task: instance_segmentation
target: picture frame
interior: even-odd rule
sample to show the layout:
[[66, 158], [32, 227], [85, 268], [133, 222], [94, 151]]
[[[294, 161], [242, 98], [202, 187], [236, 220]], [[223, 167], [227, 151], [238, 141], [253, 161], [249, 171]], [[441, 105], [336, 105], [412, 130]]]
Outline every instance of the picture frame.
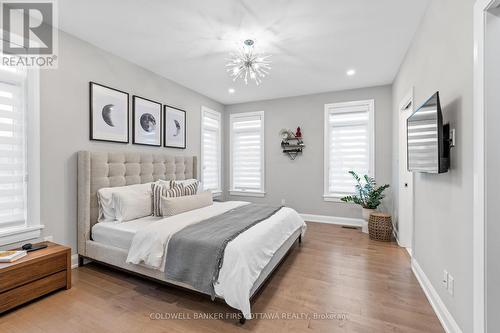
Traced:
[[164, 147], [171, 148], [186, 149], [186, 111], [178, 108], [167, 105], [164, 105], [164, 114], [163, 118], [164, 124]]
[[161, 141], [162, 137], [163, 124], [162, 119], [162, 103], [136, 95], [132, 95], [132, 100], [132, 126], [132, 144], [161, 147], [162, 143]]
[[90, 108], [89, 112], [90, 124], [90, 140], [97, 141], [122, 143], [129, 144], [129, 93], [91, 81], [89, 84], [89, 100]]

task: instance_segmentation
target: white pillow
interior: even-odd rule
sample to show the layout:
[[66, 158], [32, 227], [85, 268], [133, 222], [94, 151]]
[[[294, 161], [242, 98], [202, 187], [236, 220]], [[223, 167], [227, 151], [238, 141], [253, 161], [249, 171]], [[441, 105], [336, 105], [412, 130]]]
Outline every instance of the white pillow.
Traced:
[[162, 196], [161, 201], [161, 206], [162, 216], [171, 216], [196, 209], [212, 205], [213, 201], [211, 192], [207, 191], [199, 194], [187, 196], [173, 197], [168, 197]]
[[139, 193], [146, 191], [149, 191], [149, 195], [151, 196], [151, 183], [144, 184], [137, 184], [125, 186], [117, 187], [100, 188], [97, 192], [99, 211], [98, 222], [109, 222], [116, 221], [117, 219], [116, 213], [113, 200], [113, 193], [123, 193], [133, 191], [139, 191]]
[[149, 184], [145, 187], [138, 187], [124, 191], [114, 192], [112, 196], [113, 206], [115, 210], [116, 218], [116, 223], [124, 222], [143, 217], [152, 215], [152, 198], [151, 185]]

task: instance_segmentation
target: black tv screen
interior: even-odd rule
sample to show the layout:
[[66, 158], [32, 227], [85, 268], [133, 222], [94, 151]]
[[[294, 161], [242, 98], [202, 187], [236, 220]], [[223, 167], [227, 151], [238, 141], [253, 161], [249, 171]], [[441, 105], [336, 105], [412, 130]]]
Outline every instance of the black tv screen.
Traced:
[[449, 161], [449, 145], [448, 141], [449, 133], [449, 126], [443, 126], [443, 120], [441, 107], [440, 103], [439, 92], [437, 92], [431, 97], [407, 119], [407, 160], [408, 170], [412, 172], [437, 173], [443, 173], [448, 171]]

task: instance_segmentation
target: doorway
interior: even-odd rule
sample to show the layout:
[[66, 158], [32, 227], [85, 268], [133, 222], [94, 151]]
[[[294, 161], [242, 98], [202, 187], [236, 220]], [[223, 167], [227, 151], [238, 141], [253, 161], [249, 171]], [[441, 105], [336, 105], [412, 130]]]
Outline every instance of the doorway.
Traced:
[[500, 168], [500, 151], [497, 146], [500, 139], [498, 128], [500, 121], [500, 97], [498, 93], [500, 89], [500, 46], [500, 6], [496, 5], [487, 11], [485, 30], [484, 79], [485, 132], [485, 242], [486, 254], [485, 258], [486, 284], [486, 332], [496, 332], [500, 326], [500, 318], [497, 313], [500, 306], [500, 266], [497, 261], [500, 254], [500, 244], [498, 240], [500, 236], [500, 226], [498, 222], [498, 189], [500, 182], [497, 175]]
[[411, 257], [412, 256], [413, 244], [414, 203], [413, 177], [413, 173], [409, 172], [407, 166], [407, 119], [414, 112], [413, 93], [412, 88], [403, 99], [399, 105], [399, 162], [399, 169], [398, 208], [396, 228], [396, 237], [399, 245], [406, 248]]
[[474, 202], [473, 247], [474, 251], [473, 272], [474, 289], [473, 296], [474, 333], [497, 332], [500, 325], [500, 318], [497, 311], [500, 306], [500, 267], [498, 260], [500, 249], [498, 241], [500, 235], [500, 227], [498, 223], [498, 187], [500, 183], [498, 172], [500, 165], [500, 151], [497, 146], [500, 135], [497, 127], [500, 120], [500, 96], [498, 92], [500, 88], [500, 65], [498, 61], [500, 54], [500, 0], [477, 0], [474, 6], [474, 122]]

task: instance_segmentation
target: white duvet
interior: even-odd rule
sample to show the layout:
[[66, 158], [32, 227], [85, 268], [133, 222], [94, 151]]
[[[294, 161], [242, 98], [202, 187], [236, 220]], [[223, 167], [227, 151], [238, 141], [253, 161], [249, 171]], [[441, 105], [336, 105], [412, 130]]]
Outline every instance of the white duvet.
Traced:
[[[294, 209], [284, 207], [265, 221], [257, 224], [241, 234], [228, 244], [225, 250], [223, 265], [219, 273], [219, 279], [215, 286], [215, 291], [218, 296], [224, 298], [227, 304], [234, 308], [241, 310], [246, 319], [251, 319], [251, 314], [249, 298], [252, 287], [262, 271], [272, 258], [274, 254], [293, 233], [299, 229], [304, 233], [306, 226], [304, 221]], [[220, 203], [216, 202], [211, 206], [198, 209], [162, 219], [150, 224], [135, 234], [127, 258], [127, 263], [142, 264], [152, 268], [164, 271], [166, 252], [169, 241], [173, 234], [187, 226], [221, 214], [232, 209], [248, 204], [247, 202], [231, 201]]]

